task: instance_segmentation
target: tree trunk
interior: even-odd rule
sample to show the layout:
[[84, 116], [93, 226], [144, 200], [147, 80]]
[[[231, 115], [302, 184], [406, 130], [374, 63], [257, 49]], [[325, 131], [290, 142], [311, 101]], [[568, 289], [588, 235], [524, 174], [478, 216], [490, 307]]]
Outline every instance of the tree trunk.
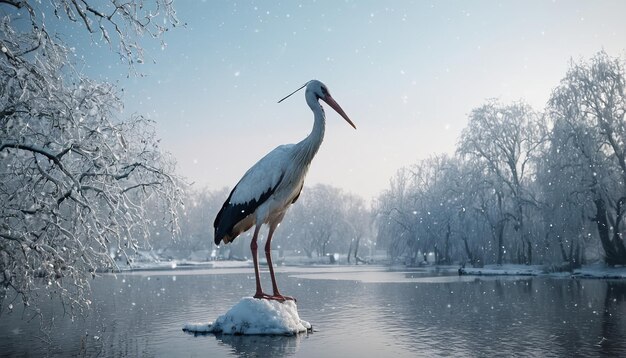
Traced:
[[600, 238], [605, 254], [605, 262], [611, 266], [623, 264], [626, 264], [626, 256], [623, 243], [619, 236], [613, 236], [619, 240], [611, 240], [609, 230], [609, 226], [607, 216], [606, 204], [603, 198], [596, 198], [594, 202], [597, 212], [596, 217], [592, 219], [596, 222]]
[[473, 255], [469, 247], [468, 240], [467, 242], [467, 237], [463, 236], [462, 239], [464, 243], [464, 246], [466, 254], [468, 258], [469, 262], [473, 264], [474, 260]]
[[[570, 260], [565, 249], [565, 247], [562, 236], [561, 235], [557, 235], [558, 240], [563, 261], [564, 262], [569, 262]], [[571, 258], [571, 253], [570, 256]]]
[[327, 255], [327, 250], [326, 250], [328, 242], [329, 244], [329, 240], [328, 238], [324, 240], [323, 239], [321, 246], [321, 255], [322, 257]]
[[[498, 245], [497, 264], [499, 265], [503, 264], [504, 238], [505, 218], [503, 218], [497, 222], [497, 237]], [[503, 211], [502, 206], [502, 197], [499, 192], [497, 195], [499, 212], [501, 215]]]
[[504, 221], [502, 220], [498, 223], [497, 228], [498, 252], [497, 257], [497, 263], [498, 265], [502, 265], [503, 261], [504, 241]]
[[363, 263], [366, 264], [367, 262], [367, 261], [358, 256], [358, 251], [360, 243], [360, 236], [356, 241], [354, 251], [355, 264]]
[[580, 247], [580, 243], [576, 241], [576, 247], [574, 253], [571, 257], [572, 257], [571, 266], [572, 269], [580, 268], [582, 265], [582, 253]]
[[[351, 257], [353, 245], [353, 243], [351, 240], [349, 248], [347, 255], [347, 260], [348, 264], [351, 264]], [[356, 253], [355, 256], [356, 258]]]
[[[530, 240], [525, 232], [523, 212], [523, 208], [521, 202], [518, 202], [517, 209], [517, 216], [518, 214], [516, 231], [519, 231], [522, 244], [521, 258], [520, 263], [528, 265], [532, 265], [532, 245]], [[519, 197], [516, 195], [517, 199]]]
[[483, 266], [480, 261], [481, 261], [479, 257], [473, 253], [469, 246], [468, 239], [464, 236], [462, 239], [464, 243], [464, 246], [466, 254], [470, 263], [473, 267], [481, 267]]
[[448, 221], [447, 228], [445, 237], [443, 257], [442, 262], [446, 264], [450, 264], [451, 262], [450, 255], [449, 250], [450, 252], [450, 245], [451, 227], [449, 222]]
[[622, 259], [623, 262], [626, 262], [626, 247], [623, 240], [622, 233], [621, 224], [623, 220], [623, 207], [626, 202], [626, 197], [621, 197], [617, 202], [617, 211], [616, 215], [614, 228], [613, 233], [613, 242], [615, 247], [618, 254]]

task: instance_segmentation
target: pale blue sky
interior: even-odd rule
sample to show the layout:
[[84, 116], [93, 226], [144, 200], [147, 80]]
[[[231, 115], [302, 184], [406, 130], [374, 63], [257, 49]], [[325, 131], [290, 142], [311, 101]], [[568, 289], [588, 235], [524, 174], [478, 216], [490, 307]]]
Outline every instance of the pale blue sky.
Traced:
[[564, 75], [570, 59], [588, 58], [603, 48], [612, 56], [625, 56], [626, 41], [626, 1], [354, 1], [278, 2], [176, 1], [178, 16], [188, 26], [170, 31], [165, 38], [167, 46], [163, 51], [157, 42], [145, 40], [148, 62], [139, 68], [147, 77], [126, 79], [126, 68], [109, 52], [83, 46], [90, 73], [116, 81], [124, 88], [127, 111], [145, 113], [157, 121], [164, 147], [178, 159], [180, 173], [199, 185], [213, 188], [232, 187], [250, 166], [278, 144], [298, 142], [310, 132], [313, 117], [301, 93], [278, 105], [276, 101], [313, 77], [326, 83], [334, 97], [359, 128], [355, 131], [331, 110], [327, 110], [326, 139], [311, 168], [306, 185], [326, 182], [369, 199], [384, 190], [397, 169], [435, 153], [452, 152], [470, 111], [495, 96], [506, 102], [523, 98], [537, 109], [542, 109], [552, 89]]

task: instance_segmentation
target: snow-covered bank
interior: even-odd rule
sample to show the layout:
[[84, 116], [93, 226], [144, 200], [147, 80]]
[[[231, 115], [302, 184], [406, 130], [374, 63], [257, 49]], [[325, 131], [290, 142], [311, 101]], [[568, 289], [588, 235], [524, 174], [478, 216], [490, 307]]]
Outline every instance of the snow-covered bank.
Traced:
[[[449, 271], [454, 272], [458, 270], [459, 275], [478, 276], [546, 276], [559, 277], [613, 279], [626, 279], [626, 267], [608, 267], [602, 263], [597, 263], [585, 266], [572, 272], [562, 270], [555, 266], [543, 265], [517, 265], [513, 264], [495, 265], [487, 265], [483, 267], [468, 267], [428, 265], [417, 268], [408, 268], [403, 265], [399, 266], [379, 265], [352, 265], [341, 262], [330, 264], [325, 260], [302, 257], [285, 259], [274, 267], [290, 267], [294, 270], [298, 267], [326, 267], [365, 268], [381, 267], [393, 270], [418, 269], [422, 271], [432, 271], [439, 275], [440, 271]], [[119, 265], [120, 271], [142, 271], [188, 269], [223, 269], [252, 268], [252, 260], [224, 260], [204, 261], [182, 260], [174, 260], [170, 261], [147, 261], [135, 262], [131, 265]], [[260, 260], [261, 267], [266, 266], [265, 260]]]
[[545, 274], [547, 273], [542, 266], [536, 265], [508, 265], [489, 265], [479, 268], [473, 268], [463, 267], [459, 269], [459, 274], [462, 275], [489, 276], [507, 275], [518, 276], [535, 276]]
[[507, 264], [503, 265], [487, 265], [481, 268], [473, 268], [463, 267], [459, 269], [459, 275], [487, 276], [496, 276], [500, 275], [505, 276], [553, 276], [562, 277], [585, 278], [614, 279], [626, 279], [626, 267], [608, 267], [602, 264], [595, 264], [576, 269], [571, 272], [557, 272], [551, 271], [548, 267], [541, 265], [518, 265]]
[[119, 271], [140, 271], [157, 270], [180, 269], [191, 269], [196, 268], [200, 269], [211, 268], [241, 268], [252, 267], [252, 260], [247, 260], [243, 261], [235, 260], [209, 261], [171, 260], [173, 261], [154, 261], [136, 262], [131, 265], [118, 264]]
[[312, 330], [311, 324], [300, 319], [295, 302], [291, 301], [280, 302], [275, 300], [257, 299], [250, 297], [243, 298], [225, 314], [218, 317], [215, 322], [203, 323], [186, 323], [182, 330], [191, 333], [217, 333], [237, 335], [294, 335], [300, 333], [304, 333]]
[[[166, 259], [153, 252], [141, 252], [140, 255], [134, 256], [131, 264], [120, 262], [117, 263], [119, 271], [144, 271], [153, 270], [184, 269], [228, 268], [241, 268], [252, 267], [252, 259], [232, 260], [209, 260], [195, 259], [192, 257], [185, 259]], [[275, 267], [288, 266], [288, 267], [307, 266], [326, 265], [351, 266], [347, 259], [347, 255], [334, 254], [332, 260], [327, 256], [309, 258], [305, 256], [288, 256], [280, 257], [276, 256], [273, 262]], [[259, 262], [260, 266], [267, 266], [267, 260], [263, 257], [259, 257]], [[377, 258], [377, 262], [372, 258], [368, 258], [370, 263], [379, 262], [385, 261]]]
[[580, 269], [573, 270], [572, 277], [583, 278], [593, 278], [616, 279], [626, 279], [626, 267], [608, 267], [602, 264], [593, 264], [595, 265], [586, 266]]

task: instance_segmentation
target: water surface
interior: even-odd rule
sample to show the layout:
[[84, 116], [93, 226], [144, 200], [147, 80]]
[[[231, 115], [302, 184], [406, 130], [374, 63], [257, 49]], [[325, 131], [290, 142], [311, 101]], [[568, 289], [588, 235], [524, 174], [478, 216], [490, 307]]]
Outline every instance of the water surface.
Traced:
[[[43, 335], [36, 321], [24, 322], [20, 308], [0, 317], [0, 351], [2, 355], [29, 356], [99, 355], [104, 356], [192, 356], [233, 357], [271, 356], [326, 357], [355, 356], [368, 357], [391, 356], [405, 357], [426, 356], [562, 356], [589, 355], [626, 356], [626, 282], [622, 281], [537, 277], [495, 277], [481, 278], [456, 275], [456, 271], [396, 270], [373, 266], [318, 266], [314, 267], [281, 267], [277, 274], [282, 293], [297, 297], [300, 317], [313, 325], [315, 332], [295, 337], [197, 336], [182, 332], [183, 323], [191, 321], [208, 322], [223, 314], [243, 297], [251, 294], [254, 287], [252, 268], [187, 270], [145, 271], [103, 276], [93, 282], [93, 309], [87, 317], [73, 320], [57, 318], [48, 336]], [[55, 304], [47, 303], [43, 307], [46, 314], [63, 312]]]

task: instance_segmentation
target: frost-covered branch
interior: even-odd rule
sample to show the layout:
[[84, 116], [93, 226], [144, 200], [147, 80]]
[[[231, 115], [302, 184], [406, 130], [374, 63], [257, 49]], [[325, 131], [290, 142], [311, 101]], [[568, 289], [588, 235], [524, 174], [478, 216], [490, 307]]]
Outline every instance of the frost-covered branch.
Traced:
[[[36, 1], [0, 1], [3, 16], [0, 20], [0, 174], [0, 311], [7, 292], [14, 292], [26, 306], [34, 305], [33, 291], [42, 290], [59, 297], [70, 312], [78, 312], [89, 305], [86, 294], [90, 280], [98, 270], [114, 270], [120, 257], [128, 259], [152, 233], [146, 219], [154, 216], [148, 208], [164, 208], [162, 227], [177, 232], [177, 216], [182, 194], [172, 158], [161, 150], [151, 121], [143, 117], [121, 118], [122, 105], [116, 86], [88, 79], [75, 68], [69, 48], [56, 34], [50, 35], [44, 20], [51, 4], [57, 18], [83, 22], [89, 32], [111, 26], [119, 27], [120, 43], [132, 50], [124, 54], [133, 56], [141, 49], [135, 41], [142, 31], [154, 32], [165, 27], [152, 25], [153, 16], [174, 15], [169, 1], [100, 2], [81, 0], [51, 0], [45, 3]], [[20, 9], [27, 9], [32, 26], [15, 27], [12, 20]], [[162, 15], [152, 12], [155, 8], [163, 10]]]

